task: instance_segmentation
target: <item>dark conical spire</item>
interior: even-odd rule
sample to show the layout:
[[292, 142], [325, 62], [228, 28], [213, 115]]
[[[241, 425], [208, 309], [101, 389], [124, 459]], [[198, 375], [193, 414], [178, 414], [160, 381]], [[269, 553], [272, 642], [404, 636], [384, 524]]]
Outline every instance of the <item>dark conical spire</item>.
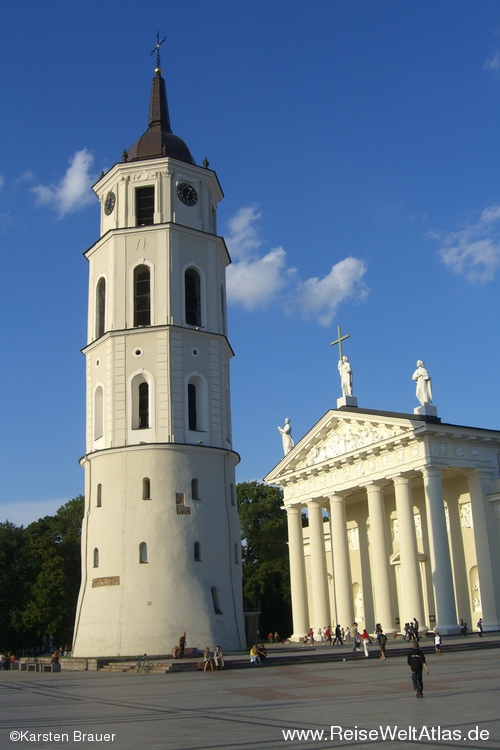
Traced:
[[157, 67], [155, 71], [156, 75], [154, 79], [153, 78], [150, 105], [149, 121], [148, 124], [150, 128], [158, 126], [167, 133], [172, 133], [168, 108], [168, 103], [167, 99], [165, 82], [161, 74], [161, 69]]
[[[162, 157], [169, 157], [191, 164], [195, 164], [187, 146], [182, 139], [172, 133], [169, 114], [165, 82], [162, 76], [162, 71], [159, 65], [159, 51], [157, 57], [157, 66], [155, 70], [155, 77], [152, 82], [149, 114], [148, 129], [127, 152], [127, 161], [134, 161]], [[155, 49], [159, 48], [160, 41]]]

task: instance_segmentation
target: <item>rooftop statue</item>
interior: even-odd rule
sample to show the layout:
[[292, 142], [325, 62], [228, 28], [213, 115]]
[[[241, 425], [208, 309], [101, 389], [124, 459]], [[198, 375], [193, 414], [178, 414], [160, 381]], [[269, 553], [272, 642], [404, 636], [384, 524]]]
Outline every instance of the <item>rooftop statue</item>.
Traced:
[[290, 419], [286, 417], [284, 427], [282, 428], [278, 425], [278, 429], [282, 436], [282, 442], [284, 454], [285, 457], [294, 447], [294, 443], [291, 434], [291, 428]]
[[432, 405], [432, 388], [431, 379], [426, 368], [425, 368], [423, 360], [417, 360], [417, 368], [411, 377], [416, 383], [416, 397], [422, 406], [428, 405]]
[[352, 369], [347, 356], [343, 355], [342, 348], [342, 341], [349, 338], [349, 334], [342, 336], [341, 327], [338, 325], [338, 337], [335, 341], [331, 342], [331, 346], [339, 344], [339, 359], [337, 367], [340, 375], [342, 394], [343, 397], [353, 397], [353, 384]]
[[341, 380], [342, 396], [352, 396], [353, 392], [352, 384], [353, 386], [352, 369], [348, 357], [344, 355], [338, 363], [338, 368]]

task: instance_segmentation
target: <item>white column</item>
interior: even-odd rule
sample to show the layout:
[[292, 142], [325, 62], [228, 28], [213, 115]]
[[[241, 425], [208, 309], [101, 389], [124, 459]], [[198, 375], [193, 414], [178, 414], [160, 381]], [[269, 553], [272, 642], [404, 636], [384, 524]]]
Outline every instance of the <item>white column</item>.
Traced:
[[421, 579], [417, 544], [416, 540], [413, 504], [410, 481], [408, 477], [400, 475], [393, 478], [395, 490], [396, 507], [398, 520], [401, 581], [401, 589], [403, 601], [400, 613], [401, 625], [412, 620], [416, 617], [419, 621], [420, 629], [424, 628], [424, 615]]
[[460, 633], [460, 628], [458, 624], [453, 582], [451, 561], [444, 507], [444, 500], [440, 468], [422, 468], [426, 506], [431, 569], [434, 594], [436, 621], [435, 627], [441, 634], [448, 635]]
[[330, 625], [329, 597], [325, 551], [322, 506], [318, 501], [312, 500], [307, 503], [309, 520], [310, 559], [311, 587], [314, 621], [309, 624], [316, 629]]
[[292, 602], [293, 633], [291, 640], [301, 640], [310, 628], [309, 619], [305, 570], [301, 507], [297, 506], [286, 506], [288, 529], [288, 539], [290, 570], [291, 598]]
[[346, 518], [344, 498], [340, 495], [333, 495], [329, 497], [330, 503], [330, 519], [333, 562], [333, 573], [335, 584], [337, 623], [342, 626], [350, 628], [354, 620], [354, 613], [352, 591], [352, 582], [346, 523]]
[[375, 613], [376, 621], [380, 623], [386, 633], [392, 633], [396, 631], [394, 614], [391, 599], [389, 552], [386, 533], [386, 518], [383, 491], [382, 487], [374, 483], [366, 484], [370, 530], [370, 554]]
[[[485, 630], [500, 630], [500, 580], [499, 576], [500, 560], [499, 541], [497, 535], [496, 524], [492, 506], [486, 496], [487, 489], [490, 479], [489, 475], [478, 470], [472, 470], [468, 475], [468, 480], [473, 522], [482, 609]], [[468, 579], [467, 584], [470, 591], [470, 583]]]

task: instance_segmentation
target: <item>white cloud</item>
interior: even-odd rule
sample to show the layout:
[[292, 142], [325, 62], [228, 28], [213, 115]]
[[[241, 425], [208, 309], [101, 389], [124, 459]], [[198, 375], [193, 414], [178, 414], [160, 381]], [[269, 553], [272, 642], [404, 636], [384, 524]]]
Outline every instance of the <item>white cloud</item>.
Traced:
[[275, 302], [288, 309], [296, 309], [306, 318], [315, 317], [322, 325], [329, 326], [339, 305], [348, 299], [363, 299], [369, 293], [362, 279], [367, 269], [363, 262], [351, 256], [335, 264], [324, 278], [311, 278], [304, 282], [299, 281], [297, 269], [287, 266], [285, 250], [280, 246], [264, 254], [261, 250], [262, 244], [256, 226], [261, 214], [254, 205], [241, 209], [229, 223], [229, 235], [225, 238], [234, 263], [228, 268], [227, 279], [228, 299], [230, 303], [239, 303], [248, 310], [264, 308]]
[[49, 186], [39, 184], [31, 189], [37, 196], [37, 204], [51, 206], [61, 216], [78, 210], [92, 201], [93, 197], [90, 187], [96, 178], [89, 172], [93, 162], [93, 156], [86, 148], [76, 152], [70, 160], [68, 169], [58, 184]]
[[264, 255], [259, 255], [258, 251], [262, 244], [254, 224], [262, 217], [254, 205], [239, 210], [229, 223], [230, 232], [226, 239], [233, 262], [227, 271], [227, 287], [228, 301], [241, 304], [249, 310], [267, 307], [285, 287], [294, 270], [286, 268], [286, 251], [281, 247], [276, 248]]
[[484, 69], [489, 70], [495, 71], [499, 71], [500, 69], [500, 54], [498, 51], [493, 57], [486, 61], [484, 65]]
[[463, 276], [469, 281], [483, 284], [493, 280], [496, 272], [500, 265], [500, 206], [493, 205], [485, 209], [476, 223], [467, 225], [464, 229], [446, 234], [433, 232], [430, 236], [440, 241], [441, 245], [439, 254], [443, 263], [459, 275]]
[[333, 265], [328, 275], [322, 278], [311, 278], [299, 285], [296, 300], [305, 317], [315, 316], [322, 325], [329, 326], [340, 304], [346, 300], [356, 298], [360, 300], [366, 298], [369, 290], [363, 280], [366, 270], [365, 262], [353, 257], [348, 257]]

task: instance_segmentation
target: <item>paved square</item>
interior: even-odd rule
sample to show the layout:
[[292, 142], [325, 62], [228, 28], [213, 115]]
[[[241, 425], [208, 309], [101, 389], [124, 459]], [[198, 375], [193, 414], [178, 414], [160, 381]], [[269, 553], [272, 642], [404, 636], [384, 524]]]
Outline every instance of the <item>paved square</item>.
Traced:
[[[416, 700], [412, 690], [410, 672], [403, 657], [364, 660], [346, 662], [274, 666], [210, 673], [132, 674], [94, 672], [49, 674], [17, 672], [0, 672], [1, 711], [0, 748], [85, 748], [108, 747], [117, 750], [201, 750], [231, 748], [238, 750], [271, 750], [289, 747], [312, 748], [447, 748], [500, 748], [500, 690], [499, 649], [429, 656], [430, 677], [424, 677], [424, 700]], [[285, 740], [282, 731], [294, 729], [325, 730], [322, 739]], [[407, 732], [414, 739], [381, 739], [379, 727]], [[377, 739], [363, 738], [360, 730], [378, 730]], [[443, 736], [443, 730], [461, 732], [463, 740]], [[489, 739], [480, 741], [478, 732], [489, 733]], [[83, 738], [84, 733], [92, 735], [91, 742]], [[423, 729], [424, 738], [415, 741]]]

